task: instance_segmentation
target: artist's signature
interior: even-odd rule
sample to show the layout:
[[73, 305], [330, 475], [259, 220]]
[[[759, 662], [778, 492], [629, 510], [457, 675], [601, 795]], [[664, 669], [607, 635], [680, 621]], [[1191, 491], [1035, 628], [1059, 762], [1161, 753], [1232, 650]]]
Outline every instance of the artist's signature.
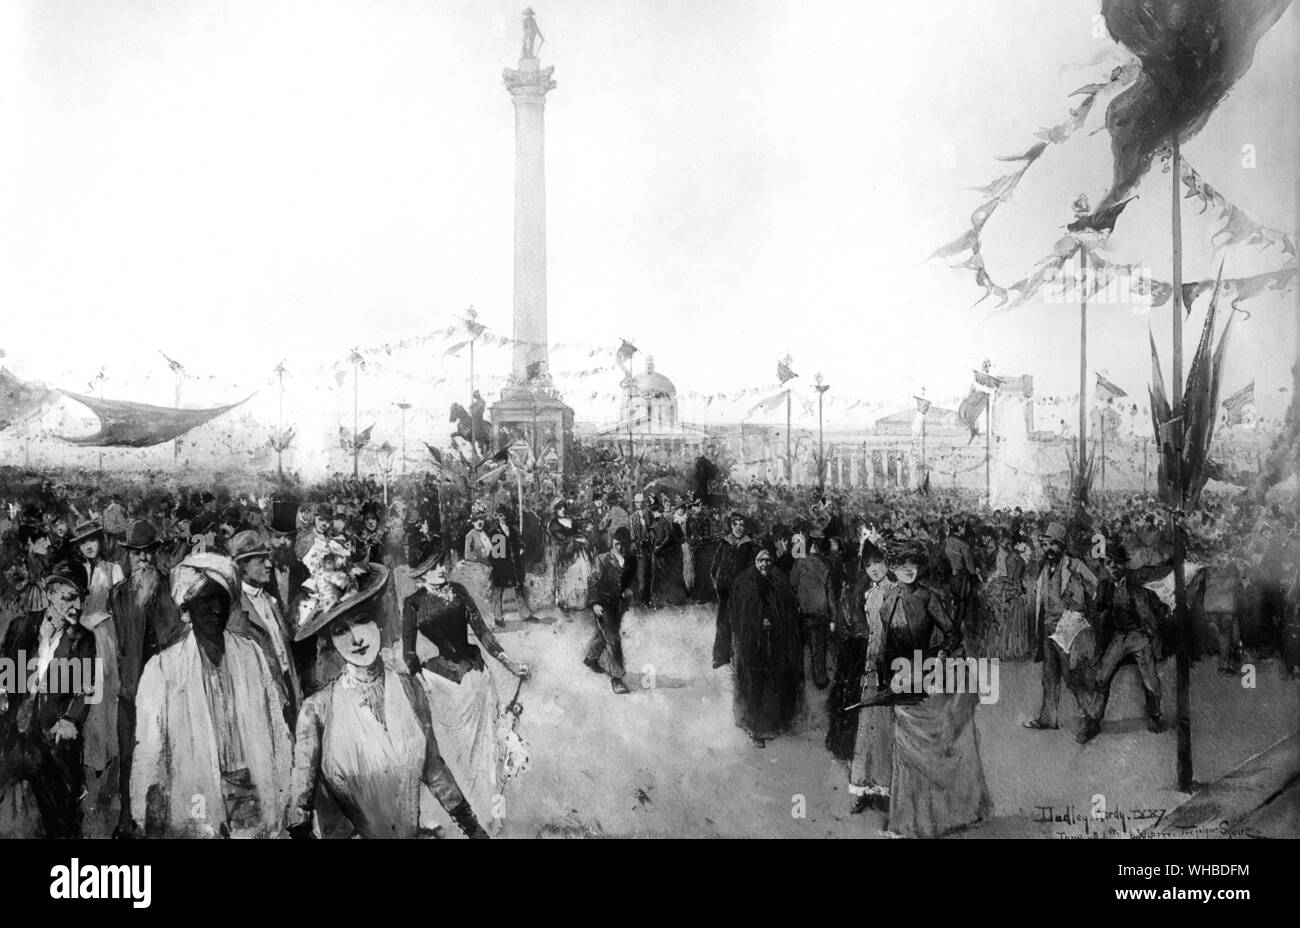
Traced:
[[1051, 837], [1065, 839], [1123, 837], [1142, 839], [1203, 837], [1208, 838], [1232, 837], [1237, 833], [1226, 820], [1216, 823], [1191, 826], [1176, 826], [1172, 831], [1158, 832], [1157, 827], [1167, 816], [1171, 810], [1164, 808], [1134, 807], [1136, 808], [1082, 811], [1072, 803], [1064, 806], [1041, 805], [1034, 808], [1031, 820], [1036, 824], [1052, 825]]
[[1081, 825], [1084, 835], [1094, 832], [1102, 833], [1114, 830], [1116, 824], [1122, 834], [1128, 834], [1135, 830], [1156, 827], [1170, 811], [1162, 808], [1135, 808], [1080, 811], [1074, 804], [1068, 804], [1063, 807], [1044, 805], [1034, 807], [1035, 814], [1032, 820], [1036, 823], [1067, 827], [1055, 831], [1078, 829]]

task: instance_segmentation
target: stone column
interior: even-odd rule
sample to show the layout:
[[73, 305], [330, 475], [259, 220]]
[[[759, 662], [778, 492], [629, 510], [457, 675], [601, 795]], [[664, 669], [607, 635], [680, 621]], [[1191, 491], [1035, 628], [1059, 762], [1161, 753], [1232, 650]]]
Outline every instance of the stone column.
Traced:
[[527, 384], [529, 365], [540, 364], [537, 375], [548, 371], [545, 178], [544, 163], [544, 110], [547, 92], [557, 85], [551, 78], [554, 67], [541, 68], [536, 57], [520, 58], [517, 70], [505, 69], [503, 77], [515, 108], [516, 142], [514, 284], [514, 345], [511, 381], [515, 384]]

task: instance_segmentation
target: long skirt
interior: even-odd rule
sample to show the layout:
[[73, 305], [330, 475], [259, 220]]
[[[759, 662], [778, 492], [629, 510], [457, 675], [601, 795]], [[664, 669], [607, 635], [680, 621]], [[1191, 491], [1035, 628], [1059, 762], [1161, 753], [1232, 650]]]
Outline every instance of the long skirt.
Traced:
[[992, 580], [981, 593], [981, 600], [989, 619], [985, 655], [1006, 660], [1019, 661], [1032, 659], [1034, 650], [1031, 599], [1021, 584], [1000, 577]]
[[106, 617], [93, 628], [97, 659], [101, 660], [102, 679], [95, 682], [100, 699], [89, 706], [82, 733], [84, 747], [83, 766], [102, 774], [118, 753], [118, 712], [116, 696], [119, 690], [118, 651], [114, 620]]
[[503, 751], [497, 732], [499, 701], [496, 687], [489, 669], [468, 671], [458, 684], [425, 669], [419, 676], [428, 695], [433, 730], [441, 754], [479, 821], [486, 828], [498, 819], [493, 816], [493, 799], [501, 790]]
[[854, 795], [875, 794], [880, 795], [889, 793], [892, 780], [892, 755], [894, 728], [893, 712], [891, 706], [868, 706], [860, 709], [855, 736], [855, 743], [850, 769], [850, 793]]
[[860, 717], [860, 709], [845, 711], [844, 707], [856, 703], [859, 699], [861, 691], [860, 684], [864, 670], [867, 639], [859, 637], [845, 637], [839, 643], [835, 665], [836, 669], [828, 694], [827, 707], [829, 721], [825, 742], [826, 748], [837, 758], [847, 761], [852, 759], [857, 729]]
[[686, 586], [683, 573], [683, 562], [680, 549], [676, 550], [669, 549], [666, 553], [654, 555], [652, 589], [653, 603], [658, 606], [679, 606], [687, 603]]
[[701, 544], [697, 544], [692, 547], [693, 572], [694, 582], [691, 588], [691, 600], [696, 603], [703, 603], [715, 601], [718, 596], [710, 575], [710, 570], [713, 558], [716, 553], [718, 542], [711, 540]]
[[578, 550], [570, 557], [557, 557], [554, 573], [554, 596], [557, 607], [566, 611], [582, 610], [586, 607], [587, 581], [592, 569], [592, 559], [585, 550]]
[[936, 837], [985, 818], [993, 808], [985, 779], [974, 720], [978, 694], [933, 694], [914, 705], [894, 705], [894, 741], [888, 830], [908, 837]]
[[754, 738], [773, 738], [791, 729], [803, 708], [803, 677], [801, 672], [794, 668], [783, 671], [760, 668], [744, 669], [736, 668], [734, 673], [733, 710], [736, 724]]

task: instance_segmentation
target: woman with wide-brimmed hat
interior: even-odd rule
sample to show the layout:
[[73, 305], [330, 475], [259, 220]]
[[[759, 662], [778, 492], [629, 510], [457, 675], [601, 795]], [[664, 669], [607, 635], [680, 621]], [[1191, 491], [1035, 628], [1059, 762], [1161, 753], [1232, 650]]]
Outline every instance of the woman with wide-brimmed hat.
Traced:
[[89, 585], [80, 621], [81, 626], [93, 632], [96, 642], [97, 654], [102, 660], [102, 692], [110, 697], [92, 705], [84, 729], [85, 752], [84, 765], [97, 776], [87, 778], [88, 788], [92, 790], [92, 802], [105, 802], [111, 794], [98, 789], [97, 777], [103, 774], [118, 754], [117, 708], [115, 703], [120, 684], [118, 670], [118, 640], [115, 623], [107, 608], [111, 589], [125, 578], [121, 566], [103, 557], [104, 533], [100, 522], [91, 520], [77, 524], [68, 538], [69, 549], [75, 553], [70, 560], [80, 565], [88, 577]]
[[[422, 682], [429, 698], [432, 724], [447, 763], [477, 815], [490, 817], [492, 797], [500, 793], [504, 778], [505, 746], [498, 728], [499, 700], [496, 685], [479, 646], [514, 676], [525, 680], [530, 668], [509, 658], [463, 585], [449, 580], [444, 556], [436, 553], [410, 571], [421, 587], [403, 603], [402, 655], [408, 670]], [[437, 655], [422, 661], [417, 653], [420, 636], [437, 648]], [[470, 632], [479, 645], [471, 643]]]
[[312, 838], [317, 787], [324, 787], [360, 837], [416, 837], [420, 831], [420, 785], [426, 785], [462, 831], [470, 837], [487, 837], [443, 757], [431, 724], [429, 703], [420, 683], [385, 662], [375, 608], [390, 577], [386, 567], [369, 563], [354, 589], [299, 628], [294, 638], [299, 641], [318, 636], [343, 659], [343, 670], [335, 680], [306, 699], [298, 716], [288, 816], [291, 837]]

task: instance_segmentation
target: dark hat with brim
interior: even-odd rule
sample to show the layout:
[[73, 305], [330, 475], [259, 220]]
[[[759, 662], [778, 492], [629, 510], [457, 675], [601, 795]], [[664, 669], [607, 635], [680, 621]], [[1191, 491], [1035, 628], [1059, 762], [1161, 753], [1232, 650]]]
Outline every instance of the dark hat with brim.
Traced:
[[409, 574], [412, 579], [416, 579], [427, 573], [441, 562], [445, 561], [446, 553], [440, 549], [437, 549], [417, 565], [411, 568]]
[[269, 549], [255, 530], [245, 530], [235, 534], [229, 544], [229, 555], [236, 563], [255, 557], [269, 557], [271, 553]]
[[124, 536], [119, 543], [122, 547], [132, 550], [147, 550], [157, 546], [160, 542], [157, 531], [151, 522], [144, 520], [134, 520], [128, 526]]
[[303, 641], [328, 628], [333, 621], [368, 607], [378, 596], [385, 587], [389, 578], [389, 570], [381, 564], [370, 563], [366, 565], [366, 573], [358, 578], [358, 590], [345, 595], [331, 608], [315, 614], [299, 627], [294, 636], [294, 641]]
[[85, 568], [80, 564], [68, 561], [64, 561], [55, 565], [46, 576], [44, 581], [47, 589], [53, 584], [62, 584], [74, 587], [83, 598], [88, 593], [89, 581]]
[[102, 538], [103, 532], [102, 524], [95, 520], [90, 520], [77, 525], [69, 535], [67, 541], [71, 544], [76, 544], [94, 538]]

